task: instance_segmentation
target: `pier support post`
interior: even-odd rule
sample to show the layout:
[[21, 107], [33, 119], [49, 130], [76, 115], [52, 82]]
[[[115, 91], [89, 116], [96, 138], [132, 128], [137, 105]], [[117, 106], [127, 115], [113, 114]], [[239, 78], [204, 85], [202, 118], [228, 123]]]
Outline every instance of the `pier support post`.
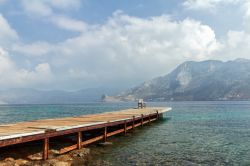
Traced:
[[43, 160], [47, 160], [49, 156], [49, 138], [46, 138], [42, 141], [44, 141], [43, 146]]
[[132, 131], [134, 131], [135, 125], [135, 116], [133, 116], [132, 127]]
[[81, 149], [82, 145], [81, 147], [82, 139], [82, 132], [78, 132], [77, 135], [77, 148], [80, 149]]
[[143, 126], [143, 114], [141, 114], [141, 126]]
[[103, 142], [105, 142], [107, 141], [107, 126], [105, 126], [104, 129], [104, 135], [103, 139], [104, 137]]
[[124, 126], [124, 135], [126, 135], [127, 131], [127, 121], [125, 119]]

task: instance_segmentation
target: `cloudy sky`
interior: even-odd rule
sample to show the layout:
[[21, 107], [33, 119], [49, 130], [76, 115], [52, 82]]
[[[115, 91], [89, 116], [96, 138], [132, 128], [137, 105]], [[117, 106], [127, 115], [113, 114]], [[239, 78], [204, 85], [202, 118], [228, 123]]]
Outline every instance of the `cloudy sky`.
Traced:
[[158, 76], [166, 74], [172, 70], [179, 64], [187, 60], [193, 60], [198, 61], [210, 59], [216, 59], [225, 61], [240, 58], [250, 58], [250, 0], [244, 0], [117, 0], [0, 0], [0, 89], [19, 88], [54, 89], [72, 90], [101, 87], [107, 87], [126, 88]]

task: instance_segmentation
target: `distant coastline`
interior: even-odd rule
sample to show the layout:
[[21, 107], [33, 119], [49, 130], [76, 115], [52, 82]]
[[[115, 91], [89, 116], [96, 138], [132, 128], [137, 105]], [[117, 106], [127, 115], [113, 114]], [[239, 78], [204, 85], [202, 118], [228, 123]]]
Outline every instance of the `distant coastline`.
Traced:
[[237, 60], [224, 62], [216, 60], [210, 60], [198, 62], [192, 61], [188, 61], [181, 64], [175, 69], [167, 75], [155, 78], [151, 80], [145, 82], [126, 91], [122, 92], [115, 96], [103, 95], [102, 100], [106, 102], [123, 101], [135, 101], [141, 98], [147, 101], [242, 101], [246, 101], [250, 100], [250, 73], [250, 60], [246, 59], [235, 59]]

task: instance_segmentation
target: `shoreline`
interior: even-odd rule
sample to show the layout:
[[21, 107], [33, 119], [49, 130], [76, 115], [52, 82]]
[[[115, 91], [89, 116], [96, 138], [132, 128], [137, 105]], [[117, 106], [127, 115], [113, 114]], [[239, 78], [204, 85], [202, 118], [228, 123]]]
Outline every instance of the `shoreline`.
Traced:
[[[51, 149], [50, 152], [49, 159], [45, 160], [42, 159], [42, 153], [40, 152], [41, 148], [41, 144], [39, 143], [33, 142], [11, 147], [7, 149], [0, 150], [1, 155], [0, 158], [0, 166], [57, 166], [74, 166], [83, 165], [106, 166], [113, 165], [106, 160], [100, 159], [100, 155], [103, 155], [106, 151], [111, 150], [108, 148], [114, 148], [115, 144], [119, 143], [119, 137], [124, 137], [128, 139], [134, 134], [128, 133], [126, 136], [122, 135], [118, 135], [114, 137], [110, 138], [108, 142], [104, 143], [101, 141], [80, 149], [73, 150], [64, 154], [59, 154], [57, 149]], [[141, 129], [137, 129], [135, 132], [136, 134]], [[65, 147], [65, 144], [61, 145]]]
[[77, 165], [74, 163], [78, 163], [82, 165], [88, 160], [86, 160], [90, 154], [90, 148], [83, 148], [79, 150], [74, 150], [70, 152], [63, 154], [59, 154], [57, 149], [51, 149], [50, 152], [50, 156], [49, 154], [50, 159], [46, 160], [43, 160], [43, 155], [41, 151], [41, 144], [34, 142], [30, 143], [28, 143], [23, 145], [17, 146], [15, 146], [1, 150], [0, 153], [2, 153], [1, 157], [0, 158], [0, 166], [31, 166], [35, 165], [52, 166], [64, 166]]

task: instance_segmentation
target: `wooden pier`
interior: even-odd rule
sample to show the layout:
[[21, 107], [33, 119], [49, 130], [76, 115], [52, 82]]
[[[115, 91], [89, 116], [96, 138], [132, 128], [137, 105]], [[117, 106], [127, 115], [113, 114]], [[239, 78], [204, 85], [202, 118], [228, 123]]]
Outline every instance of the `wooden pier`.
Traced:
[[[53, 119], [39, 120], [24, 122], [17, 123], [13, 124], [6, 124], [0, 125], [0, 148], [24, 143], [39, 140], [43, 141], [43, 158], [44, 160], [48, 159], [49, 153], [49, 144], [50, 139], [61, 136], [75, 135], [76, 141], [73, 145], [60, 149], [59, 152], [61, 154], [68, 152], [75, 149], [79, 149], [89, 144], [99, 141], [105, 142], [109, 136], [110, 137], [122, 133], [126, 134], [128, 130], [132, 130], [137, 127], [157, 120], [162, 117], [164, 112], [171, 110], [171, 108], [164, 108], [150, 108], [134, 109], [130, 109], [119, 111], [96, 114], [85, 115], [73, 117]], [[95, 134], [86, 136], [86, 132], [91, 132]]]

